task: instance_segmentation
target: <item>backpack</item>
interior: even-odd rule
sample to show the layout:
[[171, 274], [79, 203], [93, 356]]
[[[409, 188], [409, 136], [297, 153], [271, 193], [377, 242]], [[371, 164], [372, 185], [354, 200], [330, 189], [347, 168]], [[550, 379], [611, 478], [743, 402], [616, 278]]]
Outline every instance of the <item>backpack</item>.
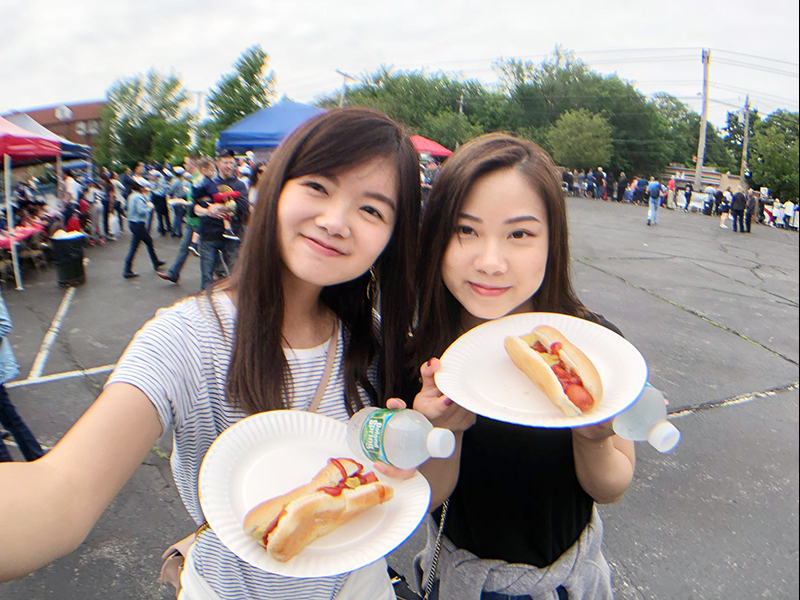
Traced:
[[658, 198], [661, 194], [661, 190], [660, 186], [658, 187], [654, 186], [650, 188], [649, 193], [650, 197], [654, 199]]

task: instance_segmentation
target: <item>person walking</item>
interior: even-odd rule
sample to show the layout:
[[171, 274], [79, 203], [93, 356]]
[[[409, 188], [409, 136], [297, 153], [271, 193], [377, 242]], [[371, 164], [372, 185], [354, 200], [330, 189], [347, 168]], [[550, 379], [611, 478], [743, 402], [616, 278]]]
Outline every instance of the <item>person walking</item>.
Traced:
[[733, 196], [731, 207], [731, 216], [733, 220], [733, 231], [744, 233], [745, 231], [744, 218], [744, 212], [747, 205], [747, 199], [741, 188], [737, 188], [736, 192]]
[[[9, 397], [4, 384], [18, 375], [19, 371], [18, 366], [11, 344], [7, 338], [8, 334], [12, 331], [12, 322], [1, 293], [0, 295], [0, 423], [14, 438], [21, 452], [27, 461], [32, 461], [41, 457], [44, 453], [40, 445], [29, 428], [17, 412]], [[11, 462], [12, 458], [0, 436], [0, 462]]]
[[132, 234], [130, 247], [124, 263], [123, 278], [128, 279], [139, 277], [138, 273], [133, 272], [132, 267], [134, 259], [140, 243], [145, 243], [154, 269], [157, 273], [159, 268], [166, 263], [158, 259], [151, 237], [147, 230], [147, 221], [154, 206], [142, 194], [143, 186], [148, 184], [144, 181], [134, 179], [131, 185], [132, 192], [128, 198], [128, 218], [129, 228]]
[[691, 183], [687, 183], [684, 190], [685, 203], [684, 208], [684, 212], [688, 212], [690, 205], [693, 191], [693, 187]]
[[651, 177], [647, 189], [647, 193], [649, 206], [647, 222], [647, 226], [657, 225], [657, 213], [660, 205], [661, 193], [661, 184], [653, 177]]
[[157, 169], [150, 170], [151, 186], [151, 201], [153, 205], [157, 222], [158, 233], [164, 237], [171, 229], [169, 213], [166, 202], [167, 186], [166, 180], [162, 172]]
[[171, 237], [182, 238], [184, 217], [186, 213], [186, 204], [187, 192], [183, 175], [185, 171], [184, 167], [178, 166], [174, 168], [174, 175], [169, 184], [167, 191], [170, 203], [173, 207], [174, 212], [173, 215]]
[[167, 272], [157, 271], [157, 275], [162, 279], [174, 283], [178, 283], [181, 272], [189, 253], [193, 239], [199, 229], [199, 218], [194, 215], [193, 184], [194, 177], [199, 173], [197, 165], [197, 157], [189, 156], [184, 159], [184, 171], [183, 183], [185, 187], [185, 197], [186, 201], [185, 222], [183, 227], [181, 244], [175, 259]]

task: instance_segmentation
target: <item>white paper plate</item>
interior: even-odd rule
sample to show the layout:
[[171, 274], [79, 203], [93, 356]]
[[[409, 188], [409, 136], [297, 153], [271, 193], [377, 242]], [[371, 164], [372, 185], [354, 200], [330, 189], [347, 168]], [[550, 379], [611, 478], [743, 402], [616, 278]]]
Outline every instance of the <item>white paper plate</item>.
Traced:
[[[285, 563], [273, 560], [259, 544], [243, 532], [242, 526], [246, 513], [260, 502], [284, 493], [307, 482], [327, 464], [329, 458], [354, 457], [346, 443], [346, 424], [318, 414], [300, 411], [271, 411], [246, 418], [226, 430], [210, 447], [201, 466], [199, 478], [200, 501], [205, 517], [223, 544], [243, 560], [265, 571], [292, 577], [324, 577], [352, 571], [380, 559], [401, 544], [416, 528], [427, 513], [431, 490], [420, 472], [407, 480], [388, 479], [376, 472], [378, 478], [394, 487], [394, 498], [385, 504], [372, 508], [336, 530], [312, 543], [293, 559]], [[364, 464], [365, 471], [372, 470], [370, 464]]]
[[[637, 349], [621, 336], [598, 324], [571, 316], [549, 313], [526, 313], [509, 316], [482, 324], [458, 338], [441, 357], [442, 368], [435, 374], [435, 381], [440, 391], [461, 406], [477, 414], [500, 421], [547, 428], [564, 428], [600, 423], [623, 411], [636, 400], [644, 388], [648, 375], [647, 363]], [[591, 411], [576, 417], [567, 417], [514, 365], [504, 348], [504, 338], [511, 335], [524, 335], [538, 325], [549, 325], [557, 329], [591, 359], [600, 375], [604, 390], [603, 401]]]

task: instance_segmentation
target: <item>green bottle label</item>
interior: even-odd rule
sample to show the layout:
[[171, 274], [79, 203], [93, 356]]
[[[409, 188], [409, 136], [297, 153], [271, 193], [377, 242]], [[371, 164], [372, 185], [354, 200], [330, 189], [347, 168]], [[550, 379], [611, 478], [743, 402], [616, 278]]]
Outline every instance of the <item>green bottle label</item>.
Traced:
[[400, 410], [384, 409], [377, 409], [371, 413], [361, 426], [361, 446], [364, 453], [372, 462], [379, 461], [390, 464], [386, 457], [383, 446], [384, 433], [388, 422]]

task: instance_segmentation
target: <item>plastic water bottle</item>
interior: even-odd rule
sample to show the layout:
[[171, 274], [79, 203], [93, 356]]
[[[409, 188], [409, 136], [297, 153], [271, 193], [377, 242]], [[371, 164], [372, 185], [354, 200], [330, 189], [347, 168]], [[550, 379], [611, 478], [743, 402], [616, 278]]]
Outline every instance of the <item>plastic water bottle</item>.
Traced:
[[366, 407], [357, 412], [349, 421], [347, 435], [348, 447], [359, 457], [364, 457], [373, 462], [379, 461], [404, 469], [416, 468], [430, 458], [449, 458], [455, 450], [455, 438], [452, 432], [447, 429], [434, 427], [421, 413], [409, 409], [397, 410]]
[[678, 429], [667, 421], [667, 411], [663, 395], [659, 390], [648, 384], [636, 402], [624, 412], [620, 414], [613, 420], [612, 427], [615, 433], [623, 438], [634, 441], [647, 441], [661, 453], [667, 453], [674, 449], [679, 443], [681, 435]]

